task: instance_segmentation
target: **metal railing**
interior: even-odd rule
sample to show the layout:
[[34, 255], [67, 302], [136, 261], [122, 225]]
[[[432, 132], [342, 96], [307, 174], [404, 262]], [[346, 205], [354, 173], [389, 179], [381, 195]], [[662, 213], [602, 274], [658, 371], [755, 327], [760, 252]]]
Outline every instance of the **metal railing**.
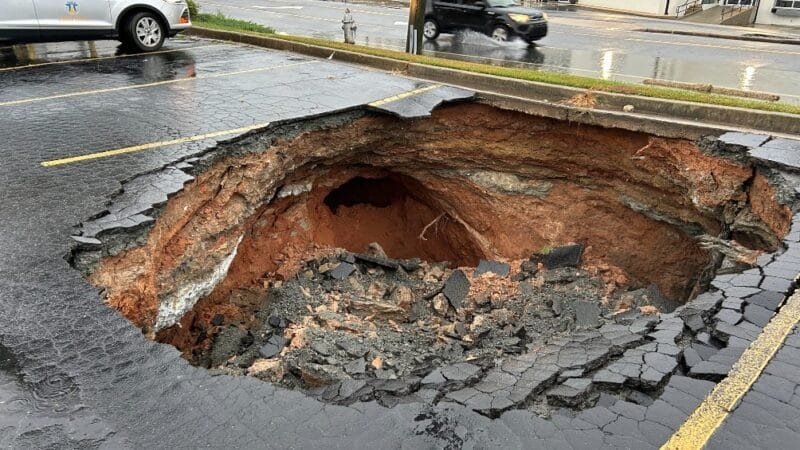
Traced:
[[698, 8], [702, 8], [703, 0], [688, 0], [682, 4], [677, 6], [676, 11], [676, 18], [684, 17], [688, 12]]
[[753, 7], [752, 1], [748, 0], [740, 0], [736, 1], [726, 0], [724, 4], [721, 7], [721, 21], [725, 21], [726, 19], [734, 16], [738, 14], [743, 10], [747, 9], [748, 10]]
[[563, 6], [572, 6], [578, 3], [578, 0], [517, 0], [524, 6], [531, 7], [550, 6], [554, 6], [558, 7]]

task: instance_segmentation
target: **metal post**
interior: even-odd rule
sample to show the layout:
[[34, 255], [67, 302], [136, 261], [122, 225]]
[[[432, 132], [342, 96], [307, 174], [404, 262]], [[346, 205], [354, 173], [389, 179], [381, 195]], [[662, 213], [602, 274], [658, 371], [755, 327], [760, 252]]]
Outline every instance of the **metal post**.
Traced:
[[421, 54], [424, 22], [426, 2], [426, 0], [410, 0], [408, 27], [406, 50], [406, 52], [414, 54]]

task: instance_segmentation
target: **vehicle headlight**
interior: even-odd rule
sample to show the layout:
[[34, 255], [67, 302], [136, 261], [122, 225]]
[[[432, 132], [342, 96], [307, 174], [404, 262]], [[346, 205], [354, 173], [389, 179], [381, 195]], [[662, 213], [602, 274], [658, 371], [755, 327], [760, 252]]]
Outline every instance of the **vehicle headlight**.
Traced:
[[549, 17], [546, 13], [542, 13], [542, 19], [544, 20], [548, 20], [549, 18]]
[[509, 18], [515, 22], [520, 23], [527, 23], [530, 21], [530, 17], [528, 15], [522, 14], [508, 14]]

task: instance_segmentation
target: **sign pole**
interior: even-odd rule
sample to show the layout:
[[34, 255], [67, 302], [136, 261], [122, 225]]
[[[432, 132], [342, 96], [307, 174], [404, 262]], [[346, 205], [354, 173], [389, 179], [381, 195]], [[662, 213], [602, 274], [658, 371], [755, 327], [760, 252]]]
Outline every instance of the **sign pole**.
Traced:
[[410, 0], [408, 27], [406, 50], [407, 53], [416, 54], [421, 54], [423, 37], [423, 30], [426, 4], [426, 0]]

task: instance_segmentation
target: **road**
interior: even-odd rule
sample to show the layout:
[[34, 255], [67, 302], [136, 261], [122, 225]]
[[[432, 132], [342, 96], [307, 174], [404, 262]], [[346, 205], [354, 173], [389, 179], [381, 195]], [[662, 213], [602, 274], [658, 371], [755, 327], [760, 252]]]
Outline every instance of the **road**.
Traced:
[[[472, 60], [501, 65], [524, 67], [637, 83], [649, 78], [695, 83], [709, 83], [716, 86], [768, 92], [780, 95], [782, 101], [800, 105], [800, 46], [647, 32], [636, 30], [678, 28], [688, 31], [726, 34], [755, 33], [759, 30], [688, 23], [564, 8], [547, 11], [551, 21], [549, 35], [530, 48], [521, 41], [499, 44], [478, 33], [467, 33], [457, 38], [444, 35], [434, 42], [427, 42], [423, 50], [426, 54]], [[211, 0], [200, 2], [204, 12], [220, 11], [228, 16], [247, 20], [273, 27], [277, 32], [338, 40], [342, 40], [341, 21], [345, 4], [316, 0]], [[371, 4], [350, 4], [351, 9], [358, 25], [357, 43], [395, 49], [404, 49], [408, 8]]]

